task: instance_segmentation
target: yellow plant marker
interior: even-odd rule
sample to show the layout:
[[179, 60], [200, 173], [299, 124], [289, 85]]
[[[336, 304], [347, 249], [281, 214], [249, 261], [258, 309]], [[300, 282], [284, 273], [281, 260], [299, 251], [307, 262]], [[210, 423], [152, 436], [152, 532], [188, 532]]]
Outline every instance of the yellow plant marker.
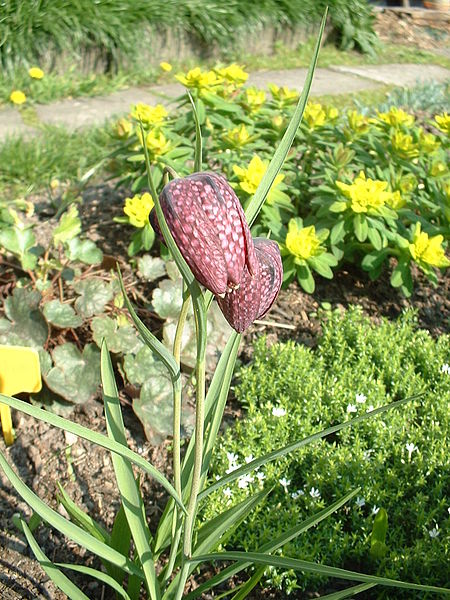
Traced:
[[[21, 392], [37, 392], [41, 389], [42, 385], [38, 352], [34, 348], [24, 347], [0, 345], [0, 393], [5, 395], [12, 396]], [[0, 416], [5, 443], [9, 445], [13, 443], [14, 439], [12, 428], [12, 423], [10, 409], [7, 405], [0, 403]]]

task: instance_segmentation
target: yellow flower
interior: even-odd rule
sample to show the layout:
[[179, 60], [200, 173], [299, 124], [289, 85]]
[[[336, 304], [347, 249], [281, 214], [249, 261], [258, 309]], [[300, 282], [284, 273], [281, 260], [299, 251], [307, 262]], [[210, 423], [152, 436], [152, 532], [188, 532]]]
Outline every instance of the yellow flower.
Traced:
[[418, 146], [413, 140], [412, 136], [397, 130], [391, 137], [391, 142], [393, 150], [397, 152], [401, 156], [407, 158], [412, 158], [418, 156], [419, 152]]
[[394, 127], [398, 126], [402, 126], [409, 127], [413, 125], [415, 120], [414, 116], [407, 113], [401, 109], [400, 109], [392, 105], [388, 112], [381, 113], [377, 111], [378, 119], [387, 124]]
[[125, 139], [129, 137], [132, 131], [133, 127], [132, 123], [129, 119], [123, 118], [121, 118], [116, 124], [115, 131], [116, 135], [121, 139]]
[[297, 102], [299, 97], [299, 93], [294, 89], [290, 89], [286, 86], [279, 87], [275, 84], [269, 84], [269, 89], [274, 100], [278, 101], [281, 104], [291, 104]]
[[402, 194], [411, 194], [416, 188], [418, 184], [416, 177], [412, 174], [407, 174], [400, 179], [399, 186], [400, 190]]
[[242, 124], [230, 130], [229, 130], [223, 135], [223, 139], [230, 145], [237, 148], [241, 147], [254, 140], [256, 136], [251, 136], [246, 127], [245, 124]]
[[[233, 170], [240, 180], [239, 187], [246, 192], [251, 195], [255, 193], [268, 167], [269, 162], [260, 160], [259, 156], [254, 156], [246, 169], [235, 165], [233, 166]], [[275, 179], [271, 189], [266, 200], [270, 203], [270, 198], [271, 192], [284, 180], [284, 175], [278, 174]]]
[[150, 153], [154, 155], [162, 155], [168, 152], [171, 148], [171, 143], [166, 138], [162, 132], [158, 130], [151, 130], [147, 135], [145, 139], [146, 145]]
[[437, 235], [430, 238], [427, 233], [421, 231], [421, 224], [417, 222], [413, 236], [413, 243], [409, 244], [409, 249], [412, 257], [420, 266], [427, 265], [435, 267], [442, 268], [450, 266], [450, 261], [445, 255], [444, 248], [442, 247], [443, 237], [442, 235]]
[[154, 205], [153, 201], [149, 193], [145, 193], [141, 195], [136, 195], [132, 198], [126, 198], [125, 201], [124, 212], [129, 218], [130, 224], [138, 228], [142, 228], [149, 223], [149, 214]]
[[348, 110], [347, 115], [348, 123], [350, 128], [354, 133], [361, 134], [366, 132], [370, 127], [369, 123], [369, 119], [364, 115], [359, 113], [355, 110]]
[[271, 122], [273, 126], [276, 130], [280, 130], [284, 127], [285, 123], [285, 122], [284, 118], [280, 115], [275, 115], [271, 120]]
[[446, 175], [448, 168], [446, 164], [441, 161], [434, 161], [432, 165], [430, 171], [431, 175], [434, 177], [440, 177]]
[[131, 116], [137, 120], [141, 120], [144, 124], [155, 125], [160, 123], [164, 121], [168, 114], [167, 110], [160, 104], [153, 106], [143, 103], [137, 103], [132, 109]]
[[238, 87], [242, 85], [247, 81], [248, 77], [248, 73], [244, 71], [243, 67], [235, 63], [234, 63], [226, 67], [217, 69], [216, 70], [219, 76], [229, 83], [234, 84], [234, 86]]
[[266, 101], [266, 94], [263, 90], [259, 90], [254, 87], [250, 87], [245, 90], [245, 104], [248, 109], [251, 113], [255, 113], [259, 111], [259, 110]]
[[368, 213], [375, 212], [386, 204], [391, 200], [392, 192], [387, 191], [388, 183], [384, 181], [378, 180], [366, 179], [365, 173], [362, 170], [350, 185], [343, 182], [336, 181], [337, 186], [350, 201], [350, 207], [353, 212], [358, 213]]
[[436, 115], [435, 117], [436, 127], [448, 136], [450, 136], [450, 115], [446, 112], [441, 115]]
[[166, 62], [162, 61], [164, 62], [160, 62], [160, 67], [163, 71], [168, 72], [172, 71], [172, 66], [170, 63]]
[[20, 105], [26, 102], [26, 96], [22, 91], [18, 90], [14, 90], [10, 95], [10, 101], [15, 104]]
[[327, 118], [328, 120], [332, 121], [336, 120], [339, 116], [339, 112], [337, 108], [333, 107], [329, 107], [326, 112]]
[[420, 148], [424, 153], [430, 154], [434, 152], [439, 149], [440, 143], [438, 139], [431, 133], [426, 133], [421, 130], [419, 141]]
[[320, 103], [313, 103], [309, 102], [306, 107], [303, 115], [303, 119], [311, 129], [321, 127], [326, 123], [327, 115], [324, 109]]
[[34, 79], [38, 79], [39, 80], [43, 78], [44, 77], [44, 73], [43, 70], [38, 67], [33, 67], [28, 70], [28, 75]]
[[387, 201], [388, 207], [389, 205], [392, 209], [396, 210], [400, 209], [405, 206], [406, 202], [406, 200], [401, 194], [399, 190], [397, 190], [392, 193], [390, 197]]
[[321, 246], [320, 241], [316, 234], [315, 227], [313, 226], [304, 227], [299, 229], [298, 225], [295, 219], [291, 219], [288, 226], [288, 232], [286, 238], [286, 247], [293, 256], [304, 260], [322, 253], [325, 249]]
[[213, 71], [202, 71], [198, 66], [185, 74], [181, 73], [178, 74], [174, 77], [186, 87], [195, 88], [199, 90], [208, 90], [221, 83], [222, 79]]

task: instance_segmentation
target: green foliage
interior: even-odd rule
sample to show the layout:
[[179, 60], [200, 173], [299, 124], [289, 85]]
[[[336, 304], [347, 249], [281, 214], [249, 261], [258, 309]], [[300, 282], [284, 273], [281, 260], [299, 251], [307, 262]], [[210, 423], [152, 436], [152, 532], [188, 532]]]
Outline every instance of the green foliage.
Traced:
[[[425, 331], [417, 330], [413, 312], [408, 312], [395, 322], [384, 321], [375, 326], [355, 308], [342, 315], [338, 312], [324, 314], [323, 335], [315, 351], [293, 343], [268, 345], [265, 339], [258, 340], [254, 347], [253, 363], [241, 370], [235, 395], [246, 410], [246, 415], [225, 432], [213, 462], [212, 477], [260, 455], [390, 401], [423, 390], [423, 397], [384, 417], [371, 419], [325, 439], [239, 479], [213, 495], [203, 509], [203, 517], [208, 519], [263, 487], [275, 487], [270, 500], [252, 512], [244, 528], [235, 533], [229, 541], [229, 548], [249, 550], [273, 539], [294, 522], [304, 518], [359, 485], [362, 489], [346, 510], [340, 511], [305, 536], [286, 545], [282, 554], [307, 560], [314, 556], [324, 563], [355, 568], [384, 576], [437, 584], [446, 582], [445, 566], [448, 561], [448, 547], [442, 533], [450, 521], [445, 491], [448, 487], [448, 459], [446, 455], [450, 382], [447, 365], [450, 347], [450, 337], [445, 335], [435, 340]], [[265, 581], [286, 591], [302, 588], [310, 591], [324, 589], [324, 578], [306, 574], [300, 576], [271, 569], [266, 572]], [[397, 590], [395, 598], [411, 598], [411, 593], [404, 595]]]

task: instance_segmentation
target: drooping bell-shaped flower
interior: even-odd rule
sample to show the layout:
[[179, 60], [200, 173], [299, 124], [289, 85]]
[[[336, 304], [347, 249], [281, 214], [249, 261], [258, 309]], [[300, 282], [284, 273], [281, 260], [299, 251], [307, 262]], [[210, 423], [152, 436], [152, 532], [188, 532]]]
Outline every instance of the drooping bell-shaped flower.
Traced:
[[[160, 196], [161, 207], [168, 226], [180, 251], [198, 281], [216, 295], [221, 295], [239, 287], [245, 272], [249, 278], [258, 272], [258, 263], [249, 227], [239, 200], [233, 190], [222, 176], [207, 172], [203, 172], [170, 181], [164, 188]], [[156, 231], [160, 233], [154, 209], [149, 217]]]
[[265, 238], [254, 238], [253, 242], [258, 262], [258, 271], [252, 276], [246, 268], [239, 288], [227, 292], [223, 298], [216, 299], [225, 317], [229, 323], [236, 331], [241, 332], [248, 328], [255, 320], [263, 317], [269, 310], [276, 298], [280, 289], [283, 277], [282, 263], [279, 249], [276, 243]]

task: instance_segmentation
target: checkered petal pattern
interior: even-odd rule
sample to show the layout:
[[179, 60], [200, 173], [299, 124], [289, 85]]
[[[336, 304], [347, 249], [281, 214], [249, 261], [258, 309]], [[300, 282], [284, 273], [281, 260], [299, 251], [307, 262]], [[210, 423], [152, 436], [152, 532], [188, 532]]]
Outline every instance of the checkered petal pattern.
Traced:
[[[245, 272], [250, 276], [258, 274], [259, 265], [250, 231], [239, 200], [233, 190], [222, 176], [207, 172], [203, 172], [170, 181], [164, 188], [160, 196], [161, 206], [168, 226], [177, 245], [197, 280], [215, 295], [223, 295], [240, 286]], [[160, 233], [154, 208], [150, 216], [151, 222], [156, 231]]]
[[258, 262], [258, 271], [252, 276], [246, 267], [239, 288], [226, 293], [223, 298], [216, 299], [225, 317], [229, 323], [236, 331], [241, 332], [248, 328], [255, 320], [264, 316], [273, 304], [280, 290], [283, 274], [282, 262], [278, 246], [275, 242], [264, 238], [254, 238], [253, 242]]

